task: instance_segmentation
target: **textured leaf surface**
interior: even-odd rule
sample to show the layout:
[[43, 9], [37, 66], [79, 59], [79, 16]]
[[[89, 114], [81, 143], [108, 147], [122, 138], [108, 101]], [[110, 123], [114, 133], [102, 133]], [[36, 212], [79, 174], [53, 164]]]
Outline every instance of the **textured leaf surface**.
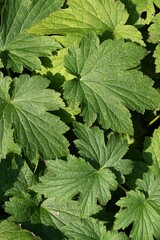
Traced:
[[115, 131], [133, 134], [132, 123], [130, 119], [130, 113], [127, 107], [144, 114], [145, 109], [153, 109], [159, 105], [159, 96], [155, 89], [152, 88], [152, 80], [141, 74], [141, 72], [135, 69], [139, 64], [140, 60], [145, 56], [146, 52], [144, 48], [140, 47], [133, 43], [126, 43], [122, 40], [110, 40], [104, 41], [100, 46], [98, 39], [94, 33], [92, 33], [87, 35], [83, 38], [78, 46], [71, 48], [68, 55], [65, 59], [65, 65], [69, 73], [75, 75], [75, 78], [71, 81], [67, 81], [64, 86], [64, 96], [68, 101], [69, 105], [74, 109], [81, 103], [81, 114], [84, 118], [85, 122], [90, 125], [98, 118], [99, 123], [106, 129], [110, 128]]
[[60, 48], [60, 45], [54, 41], [51, 37], [39, 37], [27, 34], [27, 29], [39, 21], [45, 18], [52, 12], [60, 8], [63, 4], [63, 0], [52, 0], [44, 1], [46, 0], [33, 1], [15, 0], [5, 1], [5, 6], [2, 15], [2, 24], [0, 44], [1, 56], [2, 59], [7, 68], [12, 68], [16, 72], [22, 72], [24, 67], [28, 68], [32, 70], [38, 69], [41, 67], [41, 63], [38, 57], [50, 55], [54, 51]]
[[80, 193], [79, 200], [78, 200], [82, 215], [87, 216], [96, 212], [101, 208], [97, 204], [97, 199], [99, 200], [100, 204], [105, 205], [111, 197], [110, 190], [115, 190], [117, 187], [117, 183], [115, 175], [108, 169], [101, 168], [98, 170], [94, 169], [89, 163], [86, 163], [84, 159], [69, 155], [67, 161], [59, 160], [60, 159], [53, 161], [49, 161], [47, 165], [49, 170], [41, 179], [41, 183], [38, 184], [32, 187], [33, 190], [40, 193], [45, 195], [45, 197], [49, 198], [55, 196], [56, 200], [62, 203], [68, 201], [79, 193]]
[[126, 153], [128, 150], [128, 145], [126, 141], [117, 135], [112, 135], [109, 137], [107, 145], [106, 145], [105, 141], [104, 132], [97, 127], [89, 128], [84, 125], [76, 123], [75, 124], [75, 132], [79, 140], [75, 140], [75, 143], [79, 150], [79, 154], [84, 158], [88, 160], [91, 164], [97, 168], [101, 167], [110, 169], [118, 175], [117, 177], [118, 179], [121, 175], [121, 178], [123, 178], [123, 174], [129, 174], [131, 171], [133, 166], [132, 165], [132, 161], [131, 161], [127, 159], [122, 159], [122, 158]]
[[92, 218], [88, 219], [86, 219], [82, 221], [76, 221], [67, 226], [63, 227], [62, 230], [68, 238], [70, 240], [70, 239], [81, 240], [81, 239], [86, 240], [107, 240], [105, 239], [114, 240], [126, 240], [129, 238], [124, 234], [122, 234], [115, 231], [106, 231], [106, 227], [103, 224], [103, 223]]
[[[101, 35], [107, 32], [118, 38], [125, 38], [130, 39], [144, 45], [141, 34], [134, 26], [125, 25], [129, 16], [124, 6], [120, 1], [106, 0], [99, 0], [95, 1], [91, 0], [69, 0], [68, 2], [69, 8], [52, 13], [48, 18], [34, 26], [29, 30], [31, 33], [46, 34], [71, 35], [73, 39], [86, 33], [90, 31], [94, 31], [98, 34]], [[123, 29], [120, 34], [117, 33], [121, 27], [124, 29], [124, 25], [127, 27], [128, 37]], [[63, 41], [61, 42], [66, 45], [66, 41], [61, 38], [58, 39]]]
[[160, 176], [160, 128], [159, 128], [154, 131], [153, 136], [152, 138], [147, 138], [147, 136], [145, 142], [144, 146], [145, 145], [144, 158], [145, 159], [148, 166], [153, 172], [157, 177]]
[[[45, 216], [48, 215], [51, 220], [52, 224], [53, 225], [59, 229], [63, 226], [71, 223], [80, 219], [80, 210], [78, 206], [77, 202], [72, 200], [68, 202], [58, 203], [59, 202], [55, 201], [55, 198], [49, 198], [42, 203], [41, 207], [43, 212], [45, 211], [45, 214], [42, 214], [43, 219], [45, 220]], [[42, 222], [45, 224], [45, 221]]]
[[156, 15], [153, 20], [153, 24], [149, 27], [149, 35], [150, 33], [149, 41], [153, 43], [158, 43], [157, 47], [156, 48], [153, 56], [155, 57], [156, 71], [156, 72], [160, 72], [160, 42], [159, 44], [160, 38], [160, 13]]
[[134, 223], [130, 235], [131, 239], [136, 240], [143, 240], [141, 239], [149, 240], [153, 240], [154, 238], [158, 239], [160, 235], [159, 220], [160, 222], [160, 178], [155, 178], [154, 174], [150, 173], [144, 174], [143, 180], [137, 180], [137, 189], [134, 191], [129, 191], [126, 197], [121, 198], [116, 204], [121, 208], [116, 215], [116, 219], [114, 229], [118, 230], [119, 229], [124, 229], [132, 223]]
[[0, 90], [0, 117], [0, 125], [2, 130], [0, 137], [1, 155], [4, 157], [8, 152], [11, 135], [11, 126], [13, 125], [15, 132], [14, 132], [16, 140], [20, 146], [26, 150], [27, 155], [32, 158], [39, 154], [46, 158], [52, 158], [60, 156], [66, 155], [67, 149], [68, 144], [66, 139], [62, 135], [67, 129], [66, 125], [61, 122], [59, 118], [46, 112], [48, 110], [52, 111], [60, 108], [64, 106], [62, 101], [58, 94], [54, 90], [46, 89], [49, 85], [49, 81], [38, 76], [34, 76], [30, 78], [28, 75], [22, 75], [18, 78], [14, 79], [14, 89], [12, 93], [12, 97], [10, 98], [8, 93], [10, 84], [8, 79], [4, 79], [1, 75], [0, 82], [2, 86]]
[[0, 238], [6, 240], [40, 240], [40, 238], [33, 235], [28, 231], [26, 230], [22, 230], [19, 226], [14, 223], [6, 221], [2, 221], [0, 224]]

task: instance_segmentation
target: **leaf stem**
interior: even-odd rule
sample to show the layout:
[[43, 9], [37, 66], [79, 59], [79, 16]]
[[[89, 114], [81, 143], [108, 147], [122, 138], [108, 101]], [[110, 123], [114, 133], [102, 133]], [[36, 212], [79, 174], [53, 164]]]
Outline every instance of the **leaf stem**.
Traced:
[[11, 80], [12, 82], [12, 77], [11, 72], [8, 68], [7, 71], [7, 73]]
[[160, 117], [160, 115], [157, 115], [153, 120], [149, 122], [148, 126], [149, 126], [156, 122]]
[[121, 188], [126, 194], [128, 190], [121, 185], [118, 185], [120, 189]]

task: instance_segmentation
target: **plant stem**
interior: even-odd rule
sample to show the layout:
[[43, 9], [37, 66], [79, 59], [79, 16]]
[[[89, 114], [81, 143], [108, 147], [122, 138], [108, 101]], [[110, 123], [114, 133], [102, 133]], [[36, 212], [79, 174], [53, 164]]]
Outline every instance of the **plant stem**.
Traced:
[[153, 120], [149, 122], [148, 126], [149, 126], [156, 122], [160, 117], [160, 115], [157, 115]]
[[120, 189], [121, 188], [126, 194], [128, 190], [121, 185], [118, 185]]

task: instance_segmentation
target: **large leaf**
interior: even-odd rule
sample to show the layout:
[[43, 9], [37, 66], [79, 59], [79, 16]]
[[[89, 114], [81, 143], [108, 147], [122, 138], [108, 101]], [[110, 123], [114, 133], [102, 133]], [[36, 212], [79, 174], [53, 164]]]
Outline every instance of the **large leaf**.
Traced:
[[7, 68], [11, 67], [14, 71], [18, 72], [22, 72], [24, 66], [32, 70], [38, 69], [41, 67], [41, 63], [38, 57], [50, 55], [54, 51], [60, 48], [60, 45], [54, 41], [51, 37], [38, 37], [27, 33], [27, 29], [41, 20], [45, 18], [52, 12], [60, 8], [63, 4], [64, 0], [40, 0], [38, 1], [14, 0], [6, 1], [2, 14], [1, 34], [0, 43], [1, 57], [3, 61]]
[[82, 221], [76, 221], [64, 227], [62, 227], [62, 230], [68, 238], [69, 240], [73, 239], [78, 240], [101, 240], [107, 240], [105, 239], [112, 240], [128, 240], [128, 238], [125, 234], [116, 232], [117, 231], [106, 231], [106, 229], [102, 222], [96, 220], [92, 218], [88, 219], [86, 219]]
[[126, 196], [120, 199], [117, 204], [120, 208], [119, 212], [116, 215], [116, 219], [114, 229], [118, 230], [119, 229], [124, 229], [133, 223], [132, 229], [130, 233], [131, 239], [136, 240], [143, 240], [141, 239], [149, 240], [153, 240], [154, 238], [159, 239], [160, 233], [159, 223], [160, 221], [160, 178], [155, 178], [154, 173], [148, 172], [150, 173], [144, 174], [143, 180], [137, 180], [137, 189], [134, 191], [129, 191]]
[[50, 110], [50, 111], [57, 110], [65, 105], [64, 104], [58, 94], [54, 90], [46, 89], [49, 85], [49, 81], [39, 76], [34, 76], [30, 78], [28, 75], [22, 75], [18, 78], [14, 78], [14, 91], [13, 89], [11, 99], [8, 93], [10, 85], [9, 78], [4, 79], [1, 74], [0, 81], [1, 86], [0, 93], [0, 127], [1, 125], [0, 142], [1, 156], [3, 159], [10, 149], [10, 137], [12, 140], [12, 136], [11, 127], [13, 126], [15, 130], [14, 134], [17, 142], [20, 146], [24, 148], [28, 156], [32, 158], [38, 154], [46, 158], [53, 158], [66, 155], [67, 151], [68, 144], [66, 139], [62, 135], [67, 129], [66, 125], [56, 116], [45, 111]]
[[21, 229], [20, 226], [19, 226], [14, 223], [6, 221], [2, 221], [0, 224], [0, 238], [6, 240], [12, 240], [10, 239], [15, 240], [40, 240], [40, 238], [35, 236], [30, 232], [26, 230]]
[[48, 171], [41, 179], [42, 182], [32, 187], [33, 190], [42, 194], [49, 198], [55, 197], [56, 201], [60, 202], [64, 202], [68, 201], [80, 193], [78, 201], [83, 216], [87, 216], [96, 212], [98, 208], [97, 203], [97, 198], [101, 205], [105, 205], [111, 197], [110, 190], [116, 190], [119, 181], [121, 183], [120, 175], [127, 174], [131, 171], [132, 167], [131, 161], [123, 159], [121, 159], [125, 154], [128, 148], [126, 142], [116, 135], [114, 135], [109, 138], [107, 146], [105, 145], [103, 132], [97, 127], [90, 129], [80, 124], [76, 124], [76, 133], [80, 139], [75, 142], [80, 149], [80, 153], [91, 165], [81, 158], [77, 158], [74, 156], [69, 156], [67, 161], [58, 160], [47, 162]]
[[67, 100], [71, 108], [76, 109], [79, 104], [81, 104], [81, 114], [84, 118], [85, 122], [90, 125], [98, 118], [99, 123], [106, 129], [110, 128], [115, 131], [133, 134], [133, 130], [132, 123], [130, 119], [131, 115], [127, 108], [134, 110], [144, 114], [145, 109], [153, 109], [159, 105], [159, 96], [156, 90], [152, 88], [153, 81], [139, 71], [135, 69], [139, 64], [140, 60], [144, 57], [146, 53], [145, 49], [133, 43], [126, 43], [122, 40], [110, 40], [104, 41], [100, 46], [97, 36], [93, 33], [91, 33], [82, 38], [79, 46], [73, 46], [70, 50], [68, 55], [65, 59], [65, 65], [68, 71], [76, 77], [71, 81], [67, 81], [64, 86], [64, 96]]
[[117, 187], [117, 183], [116, 178], [114, 174], [111, 170], [102, 168], [98, 170], [94, 169], [90, 164], [86, 163], [84, 159], [69, 155], [67, 161], [59, 160], [60, 159], [53, 161], [49, 161], [47, 165], [49, 171], [41, 178], [41, 183], [38, 184], [32, 187], [33, 190], [40, 193], [45, 195], [46, 198], [55, 197], [57, 201], [61, 203], [69, 201], [71, 199], [79, 193], [80, 193], [79, 200], [78, 200], [82, 215], [87, 216], [96, 212], [101, 208], [97, 204], [97, 200], [99, 200], [100, 204], [105, 205], [111, 197], [111, 190], [115, 190]]
[[64, 45], [72, 44], [73, 39], [75, 40], [84, 34], [90, 31], [94, 31], [100, 35], [107, 33], [106, 35], [112, 35], [117, 38], [123, 38], [130, 39], [144, 45], [141, 34], [134, 26], [126, 25], [125, 24], [129, 16], [124, 6], [120, 1], [108, 0], [99, 0], [95, 1], [91, 0], [69, 0], [67, 1], [69, 8], [52, 13], [50, 16], [30, 29], [29, 32], [33, 33], [42, 34], [53, 34], [64, 35], [68, 37], [58, 37], [56, 38], [64, 44]]
[[[132, 166], [132, 161], [127, 159], [122, 159], [122, 158], [126, 153], [128, 150], [128, 146], [127, 141], [124, 140], [124, 139], [117, 135], [112, 135], [109, 137], [107, 145], [106, 145], [105, 141], [104, 132], [97, 127], [89, 128], [84, 125], [76, 123], [75, 124], [75, 132], [79, 139], [80, 140], [75, 140], [75, 145], [79, 148], [79, 152], [82, 157], [88, 160], [91, 164], [92, 165], [98, 168], [100, 167], [107, 168], [111, 169], [117, 176], [118, 180], [121, 182], [124, 178], [123, 174], [125, 175], [129, 174], [132, 170], [133, 164]], [[123, 179], [119, 179], [120, 177]]]

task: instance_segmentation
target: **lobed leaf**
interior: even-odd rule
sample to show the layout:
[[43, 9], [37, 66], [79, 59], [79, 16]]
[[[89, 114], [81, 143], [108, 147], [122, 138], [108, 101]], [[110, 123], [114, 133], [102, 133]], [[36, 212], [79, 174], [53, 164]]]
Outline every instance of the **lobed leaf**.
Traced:
[[61, 135], [67, 131], [67, 126], [56, 116], [45, 111], [49, 111], [57, 110], [65, 105], [58, 94], [54, 90], [46, 89], [49, 85], [49, 81], [39, 76], [34, 76], [30, 78], [28, 75], [22, 75], [18, 78], [14, 78], [14, 89], [12, 92], [12, 96], [10, 99], [8, 93], [10, 85], [9, 80], [10, 79], [6, 79], [6, 83], [4, 85], [4, 80], [1, 74], [0, 82], [2, 85], [0, 92], [1, 99], [0, 100], [0, 126], [3, 127], [1, 132], [0, 139], [1, 140], [0, 144], [1, 154], [3, 158], [9, 152], [10, 144], [11, 130], [12, 125], [16, 131], [14, 133], [16, 141], [26, 152], [28, 156], [32, 159], [38, 154], [45, 158], [54, 158], [60, 156], [64, 156], [68, 151], [68, 141]]
[[65, 65], [69, 73], [76, 76], [73, 80], [65, 82], [64, 89], [64, 97], [68, 102], [69, 106], [75, 109], [80, 105], [81, 107], [81, 114], [89, 127], [97, 119], [104, 129], [110, 128], [114, 131], [127, 133], [131, 135], [133, 134], [133, 126], [130, 118], [131, 116], [128, 108], [143, 114], [146, 109], [153, 109], [159, 105], [159, 95], [154, 88], [152, 88], [153, 81], [136, 69], [140, 62], [140, 60], [146, 55], [146, 50], [143, 48], [133, 43], [126, 43], [122, 40], [108, 40], [99, 45], [99, 41], [97, 37], [93, 32], [83, 37], [79, 45], [80, 46], [74, 46], [70, 49], [68, 54], [65, 59]]

